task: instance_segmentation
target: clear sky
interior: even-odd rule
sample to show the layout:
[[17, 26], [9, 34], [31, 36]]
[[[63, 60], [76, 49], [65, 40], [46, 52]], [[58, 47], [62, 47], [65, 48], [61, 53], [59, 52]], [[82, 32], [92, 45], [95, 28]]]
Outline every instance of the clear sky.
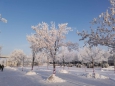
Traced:
[[80, 45], [81, 47], [83, 44], [83, 40], [82, 42], [80, 41], [79, 43], [79, 38], [76, 33], [77, 29], [79, 31], [86, 30], [90, 30], [90, 23], [89, 23], [92, 19], [96, 17], [103, 12], [105, 12], [110, 6], [109, 0], [0, 0], [0, 14], [2, 14], [2, 17], [7, 19], [9, 21], [6, 23], [0, 22], [0, 32], [1, 30], [0, 37], [0, 44], [3, 48], [2, 51], [2, 55], [8, 55], [15, 49], [22, 49], [26, 54], [30, 54], [31, 53], [31, 49], [29, 48], [29, 44], [26, 38], [26, 35], [29, 35], [34, 32], [31, 28], [32, 25], [38, 25], [36, 24], [43, 22], [41, 21], [48, 23], [49, 25], [51, 21], [55, 22], [56, 26], [57, 25], [61, 23], [68, 23], [68, 26], [73, 28], [73, 31], [68, 34], [66, 39], [74, 42], [78, 42]]

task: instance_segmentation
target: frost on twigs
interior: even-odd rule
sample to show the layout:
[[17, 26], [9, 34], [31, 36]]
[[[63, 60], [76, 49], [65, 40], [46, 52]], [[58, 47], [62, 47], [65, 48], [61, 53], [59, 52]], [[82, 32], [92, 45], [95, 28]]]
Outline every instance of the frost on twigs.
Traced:
[[25, 74], [27, 75], [36, 75], [36, 72], [32, 71], [30, 71]]
[[88, 78], [92, 78], [99, 79], [108, 79], [110, 78], [103, 75], [101, 75], [97, 73], [87, 73], [82, 75], [83, 76], [84, 76]]
[[56, 76], [54, 75], [56, 74], [52, 74], [52, 75], [48, 77], [47, 81], [50, 82], [56, 83], [57, 82], [64, 82], [66, 81]]
[[106, 10], [106, 12], [101, 13], [98, 17], [93, 19], [91, 22], [91, 30], [88, 34], [86, 31], [84, 31], [77, 33], [80, 37], [81, 35], [81, 40], [85, 40], [87, 44], [89, 44], [91, 47], [99, 45], [99, 44], [102, 45], [113, 48], [115, 48], [115, 33], [114, 35], [115, 31], [115, 0], [110, 0], [111, 7], [110, 8]]

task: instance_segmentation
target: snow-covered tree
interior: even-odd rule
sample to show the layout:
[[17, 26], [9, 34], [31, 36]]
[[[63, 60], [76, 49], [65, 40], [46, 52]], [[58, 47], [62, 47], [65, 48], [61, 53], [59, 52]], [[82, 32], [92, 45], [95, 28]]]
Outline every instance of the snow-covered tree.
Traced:
[[[24, 50], [15, 50], [10, 54], [10, 58], [12, 61], [16, 61], [17, 63], [17, 67], [19, 64], [20, 66], [22, 62], [22, 66], [24, 66], [24, 60], [26, 56], [23, 51]], [[23, 68], [22, 69], [23, 71]]]
[[[99, 62], [103, 60], [103, 53], [102, 49], [101, 49], [97, 47], [90, 48], [89, 46], [85, 46], [85, 47], [79, 50], [79, 52], [81, 56], [83, 61], [87, 63], [90, 62], [88, 63], [92, 63], [93, 71], [94, 73], [94, 63], [96, 62], [100, 63]], [[102, 58], [102, 59], [101, 60], [101, 58]]]
[[112, 60], [113, 60], [114, 64], [114, 73], [115, 71], [115, 48], [112, 48], [108, 51], [110, 51]]
[[66, 46], [70, 52], [76, 50], [80, 49], [79, 48], [79, 44], [78, 43], [74, 43], [70, 41], [65, 43], [66, 45]]
[[112, 55], [111, 54], [109, 50], [102, 50], [102, 56], [101, 61], [105, 61], [108, 62], [108, 58]]
[[69, 52], [69, 51], [67, 47], [62, 46], [60, 50], [59, 51], [58, 55], [57, 56], [59, 57], [58, 60], [63, 63], [63, 70], [65, 66], [65, 61], [69, 58], [67, 56]]
[[73, 43], [69, 41], [69, 42], [66, 43], [66, 47], [67, 47], [69, 52], [66, 56], [67, 59], [68, 57], [67, 61], [68, 59], [68, 62], [73, 62], [71, 61], [76, 59], [76, 55], [79, 48], [79, 44], [77, 43]]
[[39, 66], [39, 63], [43, 63], [47, 61], [47, 54], [44, 52], [40, 52], [36, 55], [36, 59], [35, 60], [38, 64]]
[[[93, 19], [91, 22], [92, 26], [91, 27], [91, 32], [88, 33], [87, 31], [78, 32], [76, 33], [82, 37], [80, 40], [85, 40], [86, 45], [88, 43], [92, 48], [92, 46], [96, 46], [100, 44], [101, 45], [109, 47], [111, 47], [114, 51], [115, 47], [115, 0], [110, 0], [111, 6], [106, 12], [101, 13], [98, 17]], [[115, 60], [114, 63], [115, 65]], [[115, 69], [115, 66], [114, 67]]]
[[[51, 24], [50, 28], [49, 25], [46, 23], [44, 22], [40, 23], [38, 25], [30, 27], [37, 33], [35, 33], [34, 38], [36, 40], [32, 41], [35, 43], [32, 43], [36, 45], [34, 46], [40, 46], [37, 48], [48, 53], [48, 55], [49, 53], [53, 61], [53, 72], [55, 75], [55, 64], [56, 54], [57, 54], [60, 47], [64, 45], [65, 45], [64, 40], [66, 36], [66, 34], [72, 29], [69, 27], [67, 27], [67, 23], [61, 24], [58, 25], [58, 29], [55, 25], [55, 23], [51, 23]], [[28, 36], [27, 37], [28, 39]]]
[[7, 21], [4, 17], [3, 19], [1, 13], [0, 16], [0, 21], [5, 22], [3, 23], [7, 23]]
[[35, 58], [39, 51], [41, 51], [41, 46], [42, 48], [41, 44], [42, 45], [40, 40], [36, 37], [36, 34], [31, 34], [33, 35], [27, 36], [28, 43], [29, 42], [30, 43], [30, 47], [32, 51], [32, 69], [30, 70], [33, 70], [35, 59]]
[[91, 21], [92, 26], [91, 27], [91, 31], [89, 34], [87, 31], [83, 31], [79, 33], [78, 31], [78, 36], [79, 34], [82, 38], [79, 40], [85, 40], [86, 38], [86, 43], [87, 43], [91, 46], [97, 46], [98, 44], [106, 46], [113, 48], [115, 48], [115, 33], [114, 35], [115, 29], [115, 24], [114, 26], [115, 22], [115, 0], [110, 0], [110, 2], [112, 6], [111, 8], [110, 6], [110, 10], [108, 10], [105, 12], [100, 14], [99, 17], [95, 18]]
[[77, 52], [76, 52], [78, 49], [78, 43], [73, 43], [69, 41], [70, 42], [66, 42], [66, 46], [62, 46], [60, 49], [57, 57], [60, 57], [58, 59], [62, 64], [63, 62], [63, 68], [64, 70], [65, 62], [73, 62], [71, 61], [75, 60], [76, 56], [75, 56]]

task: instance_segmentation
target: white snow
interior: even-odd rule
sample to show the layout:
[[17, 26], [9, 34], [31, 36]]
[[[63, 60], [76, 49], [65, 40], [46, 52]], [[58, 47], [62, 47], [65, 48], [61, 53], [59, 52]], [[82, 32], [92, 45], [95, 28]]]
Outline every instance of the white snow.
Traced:
[[99, 79], [108, 79], [110, 78], [103, 75], [101, 75], [97, 73], [85, 73], [87, 74], [82, 74], [82, 76], [84, 76], [88, 78], [92, 78]]
[[5, 68], [11, 69], [16, 71], [17, 69], [13, 67], [7, 66]]
[[[40, 71], [52, 71], [50, 70], [46, 69], [48, 70], [44, 69], [40, 69]], [[38, 68], [38, 70], [39, 70], [39, 69]]]
[[36, 72], [32, 71], [30, 71], [25, 74], [27, 75], [36, 75]]
[[101, 71], [113, 71], [115, 69], [113, 68], [115, 67], [111, 66], [107, 68], [101, 68]]
[[56, 76], [54, 75], [56, 74], [52, 74], [52, 75], [48, 77], [47, 81], [50, 82], [64, 82], [66, 81]]
[[[0, 86], [115, 86], [115, 75], [114, 71], [101, 71], [101, 68], [95, 68], [95, 75], [92, 74], [92, 68], [86, 68], [86, 72], [84, 68], [80, 68], [72, 67], [68, 69], [66, 66], [64, 70], [68, 70], [66, 71], [70, 72], [65, 74], [63, 73], [58, 72], [63, 69], [60, 67], [56, 67], [56, 75], [53, 75], [52, 72], [52, 65], [51, 67], [50, 65], [48, 70], [50, 70], [51, 71], [46, 71], [47, 69], [47, 66], [39, 66], [39, 69], [38, 66], [35, 66], [32, 72], [31, 70], [30, 72], [31, 68], [32, 67], [24, 67], [24, 71], [23, 72], [21, 67], [5, 67], [3, 71], [4, 72], [0, 72]], [[13, 68], [17, 69], [14, 72]], [[20, 82], [22, 83], [19, 83]]]
[[59, 73], [70, 73], [66, 70], [60, 70]]

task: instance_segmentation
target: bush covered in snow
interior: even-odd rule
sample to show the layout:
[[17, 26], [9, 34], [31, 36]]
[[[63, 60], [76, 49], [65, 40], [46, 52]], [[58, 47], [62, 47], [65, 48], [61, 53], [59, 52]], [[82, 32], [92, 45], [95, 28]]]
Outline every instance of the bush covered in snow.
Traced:
[[76, 67], [81, 68], [82, 65], [80, 64], [76, 64]]
[[93, 68], [93, 64], [91, 63], [87, 63], [87, 68]]
[[102, 63], [102, 68], [106, 68], [110, 66], [109, 65], [108, 63], [104, 63], [103, 65]]

